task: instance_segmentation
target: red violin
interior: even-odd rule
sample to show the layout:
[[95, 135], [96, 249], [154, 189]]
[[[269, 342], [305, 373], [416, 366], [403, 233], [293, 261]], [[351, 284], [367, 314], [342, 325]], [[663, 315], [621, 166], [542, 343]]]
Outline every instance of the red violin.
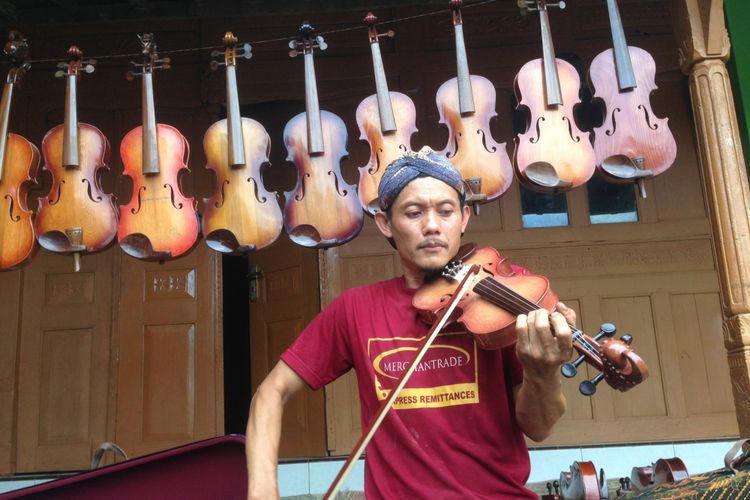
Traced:
[[[455, 260], [444, 269], [443, 276], [424, 285], [416, 292], [413, 302], [428, 322], [433, 322], [451, 299], [457, 285], [476, 264], [482, 269], [474, 276], [472, 289], [460, 300], [452, 320], [464, 326], [482, 348], [495, 349], [513, 344], [516, 340], [515, 324], [517, 316], [542, 308], [552, 311], [558, 302], [558, 297], [551, 289], [547, 278], [536, 275], [515, 273], [508, 261], [492, 248], [476, 248], [472, 245], [464, 245]], [[571, 325], [574, 346], [581, 356], [575, 361], [562, 366], [562, 374], [569, 379], [576, 375], [578, 366], [585, 361], [601, 372], [597, 376], [580, 384], [579, 389], [582, 394], [589, 396], [595, 393], [597, 384], [603, 379], [616, 390], [626, 391], [645, 380], [648, 375], [648, 366], [630, 347], [631, 337], [626, 335], [618, 339], [611, 338], [615, 332], [614, 324], [605, 323], [596, 337], [590, 337]]]

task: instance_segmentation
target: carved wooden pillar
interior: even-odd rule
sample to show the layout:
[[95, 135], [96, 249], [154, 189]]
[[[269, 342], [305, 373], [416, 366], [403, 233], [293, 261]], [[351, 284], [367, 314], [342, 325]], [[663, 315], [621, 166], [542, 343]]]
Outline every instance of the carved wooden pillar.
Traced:
[[730, 82], [725, 63], [729, 56], [729, 42], [724, 23], [723, 0], [673, 0], [672, 4], [681, 68], [688, 75], [699, 153], [699, 160], [705, 188], [721, 287], [724, 337], [740, 433], [744, 438], [750, 435], [750, 193]]

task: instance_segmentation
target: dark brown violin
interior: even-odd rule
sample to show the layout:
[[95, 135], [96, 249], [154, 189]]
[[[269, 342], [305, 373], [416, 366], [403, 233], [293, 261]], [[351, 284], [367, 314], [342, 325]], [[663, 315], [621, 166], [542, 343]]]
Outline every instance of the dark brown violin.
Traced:
[[[226, 66], [227, 118], [214, 123], [204, 135], [203, 145], [207, 160], [207, 168], [215, 172], [217, 180], [216, 191], [212, 198], [206, 199], [202, 222], [202, 229], [207, 245], [214, 250], [225, 253], [239, 253], [257, 250], [269, 246], [278, 238], [282, 229], [282, 216], [275, 192], [268, 192], [263, 185], [260, 168], [267, 163], [270, 149], [270, 138], [264, 127], [257, 121], [241, 116], [238, 95], [236, 76], [237, 39], [230, 31], [224, 35], [225, 49], [223, 63], [213, 61], [211, 67], [216, 68], [221, 64]], [[248, 59], [251, 55], [251, 49], [248, 43], [238, 50], [242, 56]]]
[[44, 168], [52, 174], [52, 186], [48, 195], [40, 199], [36, 219], [36, 228], [40, 245], [49, 251], [73, 254], [76, 272], [80, 269], [80, 254], [98, 251], [108, 246], [114, 239], [117, 233], [117, 211], [113, 196], [102, 191], [100, 180], [102, 169], [108, 169], [109, 142], [99, 129], [86, 123], [79, 123], [77, 116], [77, 80], [81, 72], [93, 73], [95, 61], [84, 59], [79, 47], [73, 46], [68, 51], [68, 63], [61, 63], [60, 67], [66, 70], [57, 72], [56, 76], [66, 78], [65, 113], [64, 123], [53, 128], [46, 134], [42, 142], [42, 151], [45, 162]]
[[324, 50], [327, 46], [321, 36], [313, 37], [314, 28], [305, 21], [300, 29], [301, 40], [290, 42], [290, 56], [294, 57], [300, 53], [304, 54], [306, 111], [297, 115], [286, 124], [283, 135], [288, 154], [287, 160], [292, 161], [298, 169], [298, 180], [295, 189], [285, 193], [285, 228], [291, 240], [301, 246], [322, 248], [340, 245], [354, 238], [361, 230], [363, 223], [363, 212], [354, 186], [346, 184], [340, 172], [340, 160], [347, 155], [346, 147], [347, 133], [343, 120], [333, 113], [320, 110], [319, 105], [313, 58], [314, 47]]
[[34, 183], [37, 176], [40, 156], [37, 147], [20, 135], [8, 133], [11, 104], [14, 86], [20, 83], [22, 76], [31, 66], [26, 60], [28, 56], [28, 46], [25, 39], [17, 32], [11, 30], [8, 41], [5, 45], [4, 53], [10, 56], [13, 65], [8, 73], [0, 102], [0, 203], [0, 270], [12, 269], [26, 262], [32, 257], [36, 247], [36, 241], [33, 220], [33, 213], [27, 208], [27, 197], [29, 185]]
[[[513, 344], [516, 340], [515, 324], [517, 316], [542, 308], [552, 311], [559, 300], [551, 289], [547, 278], [535, 275], [516, 274], [509, 263], [493, 248], [476, 248], [472, 245], [464, 245], [455, 260], [444, 269], [443, 277], [430, 282], [418, 289], [413, 300], [414, 306], [421, 311], [426, 321], [432, 323], [455, 291], [455, 283], [462, 280], [475, 265], [479, 265], [481, 270], [474, 276], [472, 290], [462, 298], [457, 308], [459, 312], [450, 319], [462, 325], [471, 333], [482, 348], [495, 349]], [[573, 336], [573, 345], [580, 355], [576, 361], [567, 363], [561, 369], [564, 376], [570, 379], [576, 375], [578, 366], [585, 361], [600, 372], [597, 376], [580, 384], [579, 389], [582, 394], [589, 396], [595, 394], [598, 383], [604, 380], [612, 387], [625, 392], [648, 377], [648, 365], [629, 347], [633, 337], [627, 335], [617, 339], [610, 338], [615, 334], [615, 326], [606, 322], [594, 339], [571, 325]]]
[[[490, 120], [496, 117], [496, 93], [494, 85], [487, 78], [469, 73], [468, 63], [463, 34], [463, 22], [461, 12], [462, 0], [451, 0], [450, 4], [453, 14], [457, 63], [457, 76], [443, 83], [436, 94], [436, 102], [440, 117], [440, 123], [447, 126], [449, 134], [448, 143], [441, 153], [447, 156], [456, 167], [467, 182], [473, 193], [479, 196], [478, 200], [489, 201], [496, 199], [506, 191], [512, 183], [513, 173], [512, 165], [507, 153], [505, 143], [497, 143], [492, 137], [490, 130]], [[474, 210], [478, 213], [478, 205], [474, 204]]]
[[594, 90], [594, 98], [603, 101], [606, 108], [606, 116], [602, 125], [594, 129], [595, 136], [594, 145], [597, 167], [607, 180], [614, 182], [637, 182], [642, 196], [646, 196], [643, 179], [664, 172], [674, 163], [677, 151], [675, 140], [668, 126], [668, 118], [656, 118], [650, 104], [650, 94], [657, 89], [655, 82], [655, 62], [649, 53], [642, 49], [628, 46], [626, 40], [616, 0], [607, 0], [608, 9], [614, 47], [597, 55], [592, 62], [589, 72], [589, 79]]
[[556, 58], [549, 23], [546, 0], [525, 0], [525, 8], [538, 11], [541, 25], [543, 58], [530, 61], [523, 66], [515, 78], [515, 90], [518, 101], [518, 108], [524, 112], [526, 119], [526, 131], [516, 137], [516, 145], [514, 153], [514, 164], [520, 180], [529, 188], [540, 191], [554, 192], [572, 189], [585, 183], [595, 173], [595, 157], [588, 133], [578, 129], [573, 114], [574, 108], [579, 102], [580, 79], [574, 67], [567, 62]]
[[128, 132], [121, 142], [120, 152], [124, 167], [123, 174], [133, 179], [133, 192], [129, 203], [120, 207], [118, 238], [121, 248], [131, 256], [146, 260], [166, 260], [182, 255], [194, 246], [198, 238], [199, 230], [195, 199], [183, 196], [178, 175], [183, 171], [189, 171], [186, 164], [189, 153], [189, 146], [184, 136], [174, 127], [156, 122], [153, 89], [153, 70], [161, 68], [169, 68], [169, 58], [159, 59], [153, 34], [139, 36], [144, 57], [143, 64], [130, 63], [143, 71], [137, 73], [130, 71], [127, 78], [132, 79], [137, 74], [142, 75], [142, 125]]
[[368, 163], [359, 168], [359, 176], [358, 195], [363, 208], [370, 216], [379, 211], [378, 190], [379, 183], [385, 169], [390, 163], [411, 149], [411, 136], [417, 131], [415, 123], [416, 113], [413, 101], [405, 94], [389, 91], [386, 78], [378, 40], [379, 36], [375, 27], [378, 18], [370, 11], [364, 20], [368, 27], [368, 33], [372, 55], [376, 88], [376, 93], [364, 99], [356, 109], [356, 119], [360, 132], [360, 139], [365, 140], [369, 143], [371, 152]]

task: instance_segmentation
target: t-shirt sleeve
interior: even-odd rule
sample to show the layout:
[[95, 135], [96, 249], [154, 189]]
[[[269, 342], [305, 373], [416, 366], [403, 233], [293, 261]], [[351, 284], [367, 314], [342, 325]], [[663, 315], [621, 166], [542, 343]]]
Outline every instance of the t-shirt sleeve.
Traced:
[[347, 372], [352, 367], [352, 360], [349, 335], [351, 322], [348, 317], [348, 294], [343, 294], [337, 298], [315, 317], [286, 351], [281, 355], [281, 359], [307, 383], [313, 390], [317, 390]]

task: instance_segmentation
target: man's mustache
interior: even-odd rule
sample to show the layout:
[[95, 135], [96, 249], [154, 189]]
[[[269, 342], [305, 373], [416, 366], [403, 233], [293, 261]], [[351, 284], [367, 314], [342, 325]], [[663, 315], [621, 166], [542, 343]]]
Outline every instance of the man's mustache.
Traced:
[[429, 246], [440, 246], [444, 248], [447, 248], [448, 246], [447, 242], [445, 242], [439, 239], [432, 238], [430, 239], [425, 240], [418, 245], [417, 249], [420, 249], [425, 248]]

